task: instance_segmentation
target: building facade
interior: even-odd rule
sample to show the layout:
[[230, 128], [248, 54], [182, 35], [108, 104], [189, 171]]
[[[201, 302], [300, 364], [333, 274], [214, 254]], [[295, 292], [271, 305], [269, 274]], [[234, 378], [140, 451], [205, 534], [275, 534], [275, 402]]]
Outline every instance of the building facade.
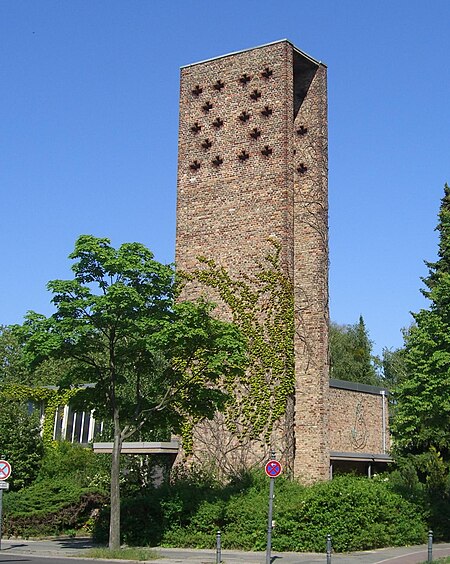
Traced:
[[[271, 239], [280, 243], [282, 266], [293, 282], [296, 317], [295, 350], [295, 389], [292, 409], [275, 433], [270, 447], [263, 442], [243, 445], [224, 438], [223, 422], [209, 423], [197, 430], [197, 455], [218, 456], [235, 468], [239, 460], [249, 464], [264, 460], [269, 448], [275, 447], [295, 476], [306, 483], [329, 477], [332, 434], [330, 430], [330, 411], [334, 395], [329, 383], [328, 328], [328, 232], [327, 97], [326, 66], [301, 51], [285, 40], [183, 67], [181, 72], [176, 251], [176, 268], [189, 272], [198, 267], [198, 256], [212, 258], [232, 275], [237, 277], [253, 269], [270, 250]], [[199, 289], [187, 286], [184, 298], [196, 297]]]

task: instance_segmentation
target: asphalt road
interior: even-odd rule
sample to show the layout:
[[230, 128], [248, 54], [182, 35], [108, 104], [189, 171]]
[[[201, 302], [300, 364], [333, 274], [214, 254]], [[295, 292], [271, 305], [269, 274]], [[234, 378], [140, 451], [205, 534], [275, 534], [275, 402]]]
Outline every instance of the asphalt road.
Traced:
[[[17, 563], [41, 564], [60, 563], [68, 564], [67, 558], [70, 558], [70, 564], [86, 564], [83, 553], [93, 545], [89, 539], [54, 539], [37, 541], [19, 540], [2, 540], [0, 555], [0, 564], [4, 562], [10, 564]], [[423, 546], [391, 548], [345, 554], [332, 554], [332, 564], [417, 564], [427, 560], [427, 547]], [[162, 564], [182, 564], [186, 563], [207, 564], [216, 564], [215, 552], [210, 550], [168, 549], [158, 548], [156, 551], [161, 555], [161, 559], [150, 561]], [[272, 564], [292, 564], [319, 563], [326, 564], [326, 554], [282, 553], [274, 552], [272, 556]], [[265, 553], [233, 551], [222, 550], [222, 559], [225, 564], [265, 564]], [[433, 558], [450, 554], [450, 543], [433, 545]], [[114, 563], [119, 564], [116, 559]]]

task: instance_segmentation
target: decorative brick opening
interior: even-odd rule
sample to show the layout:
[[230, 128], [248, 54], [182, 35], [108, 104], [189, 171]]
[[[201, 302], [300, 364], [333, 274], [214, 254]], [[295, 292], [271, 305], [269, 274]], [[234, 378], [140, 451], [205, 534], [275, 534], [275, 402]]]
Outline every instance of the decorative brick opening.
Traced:
[[255, 89], [250, 95], [250, 97], [253, 101], [257, 101], [261, 96], [261, 92], [259, 90]]
[[199, 122], [195, 122], [193, 126], [191, 126], [191, 130], [194, 134], [198, 134], [201, 130], [201, 126], [197, 123]]
[[212, 142], [208, 139], [210, 138], [206, 138], [201, 144], [202, 148], [207, 150], [211, 148], [212, 144]]
[[261, 74], [262, 77], [266, 79], [268, 79], [273, 75], [273, 71], [268, 67], [267, 66]]
[[221, 128], [224, 124], [224, 121], [220, 118], [219, 117], [215, 119], [212, 125], [217, 129]]
[[302, 136], [306, 134], [308, 130], [308, 128], [302, 125], [296, 130], [297, 135]]
[[212, 161], [213, 166], [218, 167], [223, 164], [223, 160], [218, 154]]
[[225, 87], [225, 83], [221, 80], [219, 79], [213, 86], [213, 87], [216, 91], [220, 91]]
[[308, 169], [307, 168], [304, 164], [305, 163], [299, 163], [301, 164], [297, 167], [297, 171], [299, 174], [303, 174], [306, 173]]
[[211, 110], [213, 106], [211, 102], [209, 101], [208, 101], [202, 106], [202, 110], [206, 113], [207, 113]]
[[196, 97], [198, 97], [203, 91], [203, 89], [199, 86], [201, 85], [196, 85], [194, 89], [190, 92]]
[[245, 73], [239, 78], [239, 82], [243, 85], [246, 85], [249, 81], [250, 83], [251, 77], [246, 73]]
[[251, 115], [251, 114], [245, 111], [243, 111], [238, 117], [240, 121], [244, 123], [250, 119]]
[[243, 162], [249, 159], [249, 153], [244, 150], [246, 149], [243, 149], [238, 155], [238, 159], [242, 162]]
[[255, 140], [257, 140], [261, 135], [261, 131], [256, 127], [255, 127], [250, 134], [250, 137]]
[[261, 110], [260, 114], [267, 118], [268, 117], [272, 115], [273, 111], [270, 107], [266, 105], [263, 110]]
[[261, 151], [261, 154], [266, 157], [272, 156], [273, 150], [270, 146], [266, 145], [265, 146]]
[[196, 160], [195, 160], [189, 165], [191, 170], [196, 171], [201, 167], [201, 163]]

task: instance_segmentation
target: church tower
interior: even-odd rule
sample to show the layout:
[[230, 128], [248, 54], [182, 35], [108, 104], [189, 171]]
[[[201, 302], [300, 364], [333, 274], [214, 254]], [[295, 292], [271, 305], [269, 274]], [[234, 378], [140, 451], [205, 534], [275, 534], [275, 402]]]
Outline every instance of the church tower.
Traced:
[[[328, 478], [330, 463], [329, 427], [328, 296], [327, 106], [326, 66], [294, 47], [287, 39], [277, 42], [186, 66], [181, 70], [176, 251], [176, 267], [187, 272], [198, 267], [197, 256], [204, 256], [213, 259], [235, 276], [252, 268], [265, 257], [270, 249], [270, 239], [276, 239], [281, 244], [282, 264], [293, 281], [297, 328], [295, 336], [296, 380], [292, 426], [294, 440], [291, 465], [294, 475], [306, 483]], [[214, 445], [214, 431], [208, 438], [208, 445], [224, 457], [233, 455], [223, 451], [223, 444]], [[255, 445], [255, 460], [268, 454]]]

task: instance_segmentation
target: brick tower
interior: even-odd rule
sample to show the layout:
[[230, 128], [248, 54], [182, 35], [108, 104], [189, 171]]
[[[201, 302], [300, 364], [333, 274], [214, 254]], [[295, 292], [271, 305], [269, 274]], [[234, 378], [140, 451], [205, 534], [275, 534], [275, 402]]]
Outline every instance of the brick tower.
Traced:
[[[289, 41], [283, 40], [274, 43], [183, 67], [181, 72], [176, 253], [177, 268], [188, 271], [198, 266], [197, 256], [212, 258], [234, 275], [253, 268], [270, 250], [269, 238], [281, 242], [283, 266], [294, 281], [297, 330], [295, 337], [296, 379], [293, 420], [294, 440], [292, 467], [294, 475], [306, 483], [329, 477], [328, 380], [328, 283], [327, 121], [326, 67], [294, 47]], [[255, 444], [255, 459], [266, 456]], [[210, 445], [214, 443], [213, 431], [207, 440]]]

